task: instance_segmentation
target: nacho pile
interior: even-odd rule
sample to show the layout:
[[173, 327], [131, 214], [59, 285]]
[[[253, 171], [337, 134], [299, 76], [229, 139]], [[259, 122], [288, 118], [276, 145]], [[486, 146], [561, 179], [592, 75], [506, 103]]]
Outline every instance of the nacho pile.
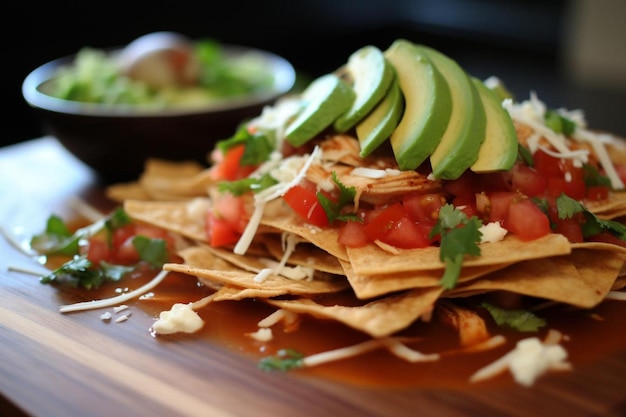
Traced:
[[[548, 109], [533, 93], [527, 102], [502, 101], [513, 123], [519, 147], [517, 158], [509, 168], [480, 173], [468, 170], [456, 178], [436, 178], [428, 160], [413, 170], [400, 169], [389, 142], [364, 155], [354, 129], [338, 133], [329, 127], [304, 144], [286, 142], [284, 129], [294, 117], [293, 98], [287, 97], [243, 125], [233, 137], [218, 143], [206, 166], [195, 163], [150, 159], [138, 181], [110, 186], [106, 195], [120, 204], [133, 221], [162, 228], [177, 237], [179, 262], [165, 262], [162, 270], [190, 275], [216, 292], [210, 296], [162, 315], [153, 328], [157, 334], [181, 331], [168, 322], [177, 310], [192, 313], [209, 303], [250, 299], [265, 301], [285, 317], [303, 315], [314, 319], [332, 320], [363, 333], [373, 343], [356, 347], [353, 353], [376, 348], [386, 349], [407, 361], [437, 360], [440, 351], [424, 355], [413, 349], [416, 335], [403, 333], [416, 322], [439, 322], [457, 330], [459, 343], [448, 352], [472, 352], [505, 343], [493, 329], [496, 322], [533, 316], [533, 310], [552, 305], [566, 305], [576, 309], [591, 309], [624, 287], [626, 192], [623, 184], [626, 149], [617, 138], [588, 130], [581, 113]], [[543, 322], [532, 330], [546, 332], [545, 346], [556, 346], [565, 336], [559, 337]], [[265, 342], [271, 341], [271, 325], [263, 325], [254, 336]], [[322, 360], [315, 351], [299, 365], [309, 366]], [[559, 350], [553, 367], [564, 369], [565, 356]], [[547, 122], [556, 116], [560, 127]], [[332, 360], [349, 355], [342, 350]], [[498, 299], [508, 301], [492, 305]]]

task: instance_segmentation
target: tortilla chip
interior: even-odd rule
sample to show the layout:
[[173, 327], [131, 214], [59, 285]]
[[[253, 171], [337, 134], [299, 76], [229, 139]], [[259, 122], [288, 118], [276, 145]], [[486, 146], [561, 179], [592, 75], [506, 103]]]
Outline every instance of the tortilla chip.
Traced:
[[[354, 273], [361, 275], [392, 274], [401, 272], [443, 270], [446, 266], [439, 258], [440, 253], [438, 247], [431, 247], [415, 249], [399, 249], [397, 255], [390, 256], [388, 252], [375, 245], [368, 245], [361, 248], [348, 248], [347, 251]], [[520, 261], [567, 254], [571, 252], [570, 242], [561, 234], [551, 234], [527, 243], [512, 235], [507, 236], [503, 241], [498, 242], [481, 244], [481, 257], [469, 257], [464, 260], [463, 267], [489, 266], [516, 263]]]
[[217, 257], [202, 247], [196, 246], [187, 248], [181, 251], [181, 255], [185, 260], [185, 264], [168, 263], [163, 266], [164, 270], [174, 271], [198, 277], [203, 283], [206, 279], [213, 284], [229, 285], [242, 288], [281, 290], [280, 294], [307, 295], [324, 294], [338, 292], [349, 288], [348, 282], [342, 277], [335, 276], [331, 279], [294, 280], [271, 273], [267, 278], [261, 281], [256, 281], [257, 273], [243, 270], [232, 264], [228, 267], [215, 269], [215, 261]]
[[[382, 274], [362, 275], [355, 273], [350, 263], [342, 261], [342, 265], [349, 282], [355, 293], [359, 299], [367, 299], [402, 290], [439, 286], [444, 270], [439, 270], [408, 271], [389, 274]], [[463, 282], [483, 276], [489, 273], [506, 267], [509, 264], [495, 264], [484, 266], [463, 267], [459, 278], [459, 282]]]
[[626, 212], [626, 191], [611, 191], [606, 199], [594, 201], [586, 201], [584, 204], [587, 209], [599, 217], [605, 219], [610, 219], [623, 216]]
[[106, 197], [118, 203], [122, 203], [126, 200], [150, 200], [151, 198], [147, 191], [137, 182], [130, 182], [128, 183], [122, 183], [114, 184], [106, 188]]
[[261, 224], [267, 226], [283, 231], [295, 234], [303, 238], [337, 258], [348, 261], [348, 257], [345, 246], [338, 243], [338, 230], [331, 228], [319, 228], [313, 225], [307, 224], [294, 214], [290, 215], [278, 216], [266, 216], [262, 219]]
[[[288, 261], [290, 264], [313, 267], [317, 270], [334, 274], [345, 274], [339, 259], [325, 251], [307, 242], [299, 242], [294, 251], [290, 256]], [[277, 259], [281, 259], [284, 253], [280, 237], [278, 235], [274, 236], [264, 235], [260, 240], [264, 243], [268, 251]]]
[[207, 198], [197, 198], [190, 201], [148, 201], [128, 200], [124, 202], [123, 208], [130, 217], [136, 220], [146, 222], [195, 240], [202, 241], [206, 241], [207, 237], [205, 226], [205, 214], [211, 201]]
[[145, 168], [138, 181], [140, 185], [150, 197], [150, 199], [162, 201], [179, 200], [202, 196], [206, 196], [209, 186], [215, 183], [211, 176], [211, 172], [200, 164], [194, 161], [170, 161], [153, 158], [146, 161]]
[[624, 262], [626, 255], [610, 251], [602, 251], [586, 249], [576, 249], [569, 255], [523, 261], [493, 273], [459, 286], [449, 292], [452, 296], [457, 296], [461, 293], [469, 292], [473, 294], [477, 292], [503, 290], [529, 296], [538, 297], [560, 302], [584, 308], [590, 308], [600, 303], [611, 289], [616, 278]]
[[434, 304], [444, 289], [440, 287], [430, 287], [417, 289], [399, 293], [376, 300], [360, 306], [347, 306], [337, 305], [327, 306], [319, 304], [310, 299], [284, 300], [275, 300], [271, 299], [265, 300], [270, 304], [297, 313], [309, 314], [315, 317], [336, 320], [356, 329], [364, 332], [374, 337], [384, 337], [392, 334], [407, 327], [421, 316], [432, 311]]

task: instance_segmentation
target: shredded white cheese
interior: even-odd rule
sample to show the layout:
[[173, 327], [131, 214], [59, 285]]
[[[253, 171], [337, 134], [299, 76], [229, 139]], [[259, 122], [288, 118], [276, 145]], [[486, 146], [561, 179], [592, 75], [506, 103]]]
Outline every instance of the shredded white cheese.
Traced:
[[[528, 145], [531, 152], [536, 151], [539, 147], [539, 140], [542, 136], [555, 148], [556, 152], [541, 148], [551, 155], [560, 158], [571, 159], [577, 167], [588, 162], [589, 150], [572, 150], [567, 147], [565, 136], [557, 133], [546, 126], [544, 118], [546, 111], [546, 105], [539, 99], [535, 93], [531, 91], [531, 98], [518, 104], [509, 99], [503, 100], [503, 106], [509, 113], [513, 120], [531, 127], [537, 133], [528, 139]], [[611, 140], [610, 135], [602, 134], [597, 134], [587, 130], [583, 112], [579, 110], [569, 111], [562, 109], [557, 109], [558, 113], [576, 123], [576, 128], [572, 135], [573, 139], [580, 142], [585, 142], [590, 144], [602, 167], [611, 182], [611, 186], [615, 189], [624, 189], [624, 185], [616, 171], [604, 145]]]
[[83, 302], [67, 305], [59, 306], [59, 312], [64, 313], [109, 307], [111, 307], [123, 303], [139, 296], [147, 292], [158, 285], [168, 274], [169, 271], [160, 271], [150, 282], [137, 289], [117, 296], [106, 299]]
[[[255, 209], [242, 235], [236, 244], [234, 249], [234, 253], [241, 255], [245, 254], [255, 235], [261, 220], [265, 206], [269, 202], [285, 194], [291, 188], [299, 183], [304, 177], [308, 169], [313, 162], [320, 159], [322, 152], [320, 148], [316, 147], [304, 163], [300, 170], [294, 175], [290, 179], [284, 178], [278, 183], [254, 195]], [[278, 179], [273, 170], [272, 177]], [[285, 173], [285, 170], [279, 170], [280, 173]]]
[[537, 379], [546, 372], [553, 370], [562, 371], [571, 369], [571, 364], [566, 361], [568, 355], [566, 350], [559, 344], [548, 344], [542, 343], [537, 337], [531, 337], [519, 341], [514, 349], [497, 360], [479, 370], [470, 377], [470, 382], [478, 382], [495, 376], [508, 369], [511, 373], [516, 382], [524, 386], [532, 386]]

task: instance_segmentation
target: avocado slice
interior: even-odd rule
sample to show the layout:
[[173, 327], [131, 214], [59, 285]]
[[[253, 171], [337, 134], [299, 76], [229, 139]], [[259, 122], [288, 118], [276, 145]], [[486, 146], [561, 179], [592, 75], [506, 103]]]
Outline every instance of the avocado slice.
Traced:
[[361, 146], [360, 156], [365, 157], [369, 155], [385, 141], [392, 133], [396, 128], [402, 116], [404, 109], [404, 99], [399, 86], [398, 82], [394, 79], [387, 93], [381, 102], [360, 122], [356, 126], [356, 134]]
[[385, 58], [382, 51], [374, 46], [368, 45], [354, 52], [349, 58], [345, 70], [345, 75], [356, 95], [350, 109], [335, 120], [334, 127], [340, 133], [348, 131], [367, 115], [383, 98], [388, 90], [395, 75], [392, 67]]
[[502, 106], [502, 102], [496, 92], [490, 89], [481, 81], [473, 77], [472, 80], [477, 89], [483, 104], [486, 115], [486, 128], [484, 141], [480, 147], [478, 158], [474, 164], [469, 168], [473, 171], [479, 173], [510, 169], [517, 159], [518, 143], [515, 127], [509, 114]]
[[355, 97], [355, 93], [347, 83], [334, 74], [327, 74], [317, 78], [303, 91], [301, 96], [304, 103], [303, 108], [292, 122], [287, 125], [285, 137], [288, 142], [295, 146], [299, 146], [310, 140], [332, 124], [338, 117], [349, 109]]
[[402, 117], [397, 127], [390, 137], [390, 141], [398, 166], [403, 170], [414, 170], [427, 159], [437, 146], [448, 124], [452, 110], [451, 92], [445, 79], [425, 53], [418, 49], [410, 41], [403, 39], [397, 39], [385, 52], [385, 56], [394, 66], [400, 89], [404, 97], [405, 107]]
[[448, 125], [444, 134], [436, 148], [430, 156], [430, 160], [435, 178], [446, 179], [456, 179], [477, 160], [480, 146], [485, 137], [486, 117], [482, 102], [476, 88], [465, 71], [453, 60], [435, 49], [418, 44], [418, 49], [428, 56], [441, 72], [448, 83], [452, 97], [452, 111]]

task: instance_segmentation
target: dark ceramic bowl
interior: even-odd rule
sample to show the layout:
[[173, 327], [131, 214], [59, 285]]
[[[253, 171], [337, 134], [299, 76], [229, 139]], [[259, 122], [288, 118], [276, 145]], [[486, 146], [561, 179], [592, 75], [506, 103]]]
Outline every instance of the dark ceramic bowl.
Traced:
[[274, 85], [262, 93], [234, 99], [224, 99], [201, 108], [152, 110], [141, 110], [129, 108], [65, 100], [53, 97], [45, 93], [46, 85], [61, 65], [67, 65], [74, 61], [74, 56], [69, 56], [49, 62], [37, 68], [26, 77], [22, 86], [22, 94], [27, 103], [40, 114], [46, 133], [53, 135], [78, 158], [94, 169], [105, 183], [125, 181], [135, 179], [143, 170], [145, 159], [152, 157], [173, 160], [194, 160], [207, 164], [208, 156], [216, 141], [232, 137], [240, 123], [247, 119], [261, 114], [263, 107], [274, 102], [277, 98], [289, 92], [295, 85], [295, 70], [287, 60], [270, 52], [236, 45], [223, 45], [224, 53], [234, 55], [252, 52], [260, 53], [274, 77]]

